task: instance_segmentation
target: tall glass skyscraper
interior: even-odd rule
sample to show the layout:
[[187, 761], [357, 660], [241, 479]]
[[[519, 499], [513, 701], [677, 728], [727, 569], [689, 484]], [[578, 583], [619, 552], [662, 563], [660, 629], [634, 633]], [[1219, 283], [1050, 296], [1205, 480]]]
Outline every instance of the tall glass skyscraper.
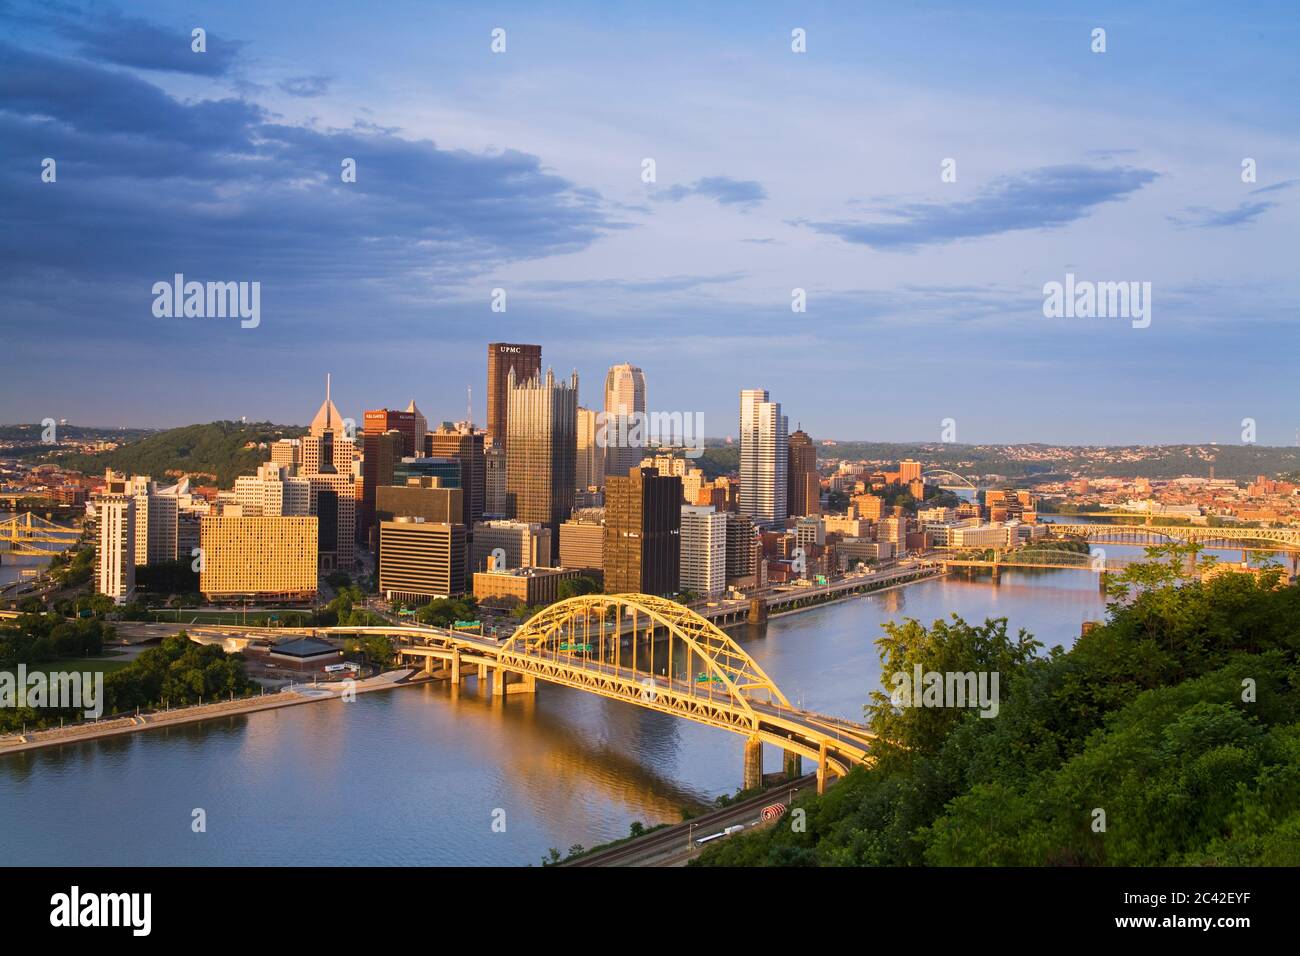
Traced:
[[769, 393], [763, 389], [745, 389], [740, 394], [740, 478], [739, 512], [751, 517], [756, 525], [769, 527], [783, 522], [787, 516], [788, 456], [788, 423], [779, 403], [769, 401]]

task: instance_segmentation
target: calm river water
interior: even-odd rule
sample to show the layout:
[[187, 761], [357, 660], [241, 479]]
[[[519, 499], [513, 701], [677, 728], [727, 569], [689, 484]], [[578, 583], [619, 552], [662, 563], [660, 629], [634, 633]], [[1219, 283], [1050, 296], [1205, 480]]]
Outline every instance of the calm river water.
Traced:
[[[303, 865], [408, 864], [520, 865], [539, 862], [550, 847], [588, 846], [626, 835], [631, 822], [679, 821], [681, 807], [701, 805], [740, 787], [743, 738], [680, 719], [544, 684], [533, 699], [520, 695], [501, 702], [478, 695], [472, 680], [457, 695], [444, 683], [363, 695], [352, 703], [328, 702], [0, 758], [0, 859], [11, 864], [108, 864]], [[788, 615], [733, 632], [793, 702], [826, 713], [859, 719], [869, 692], [880, 685], [876, 641], [884, 621], [913, 617], [927, 622], [956, 613], [972, 621], [1003, 616], [1048, 644], [1071, 644], [1085, 622], [1105, 615], [1095, 575], [1080, 570], [1003, 572], [1000, 583], [954, 576]], [[206, 810], [207, 833], [191, 832], [192, 810]], [[765, 769], [779, 770], [780, 752], [769, 749]], [[493, 832], [494, 811], [504, 811], [505, 832]]]

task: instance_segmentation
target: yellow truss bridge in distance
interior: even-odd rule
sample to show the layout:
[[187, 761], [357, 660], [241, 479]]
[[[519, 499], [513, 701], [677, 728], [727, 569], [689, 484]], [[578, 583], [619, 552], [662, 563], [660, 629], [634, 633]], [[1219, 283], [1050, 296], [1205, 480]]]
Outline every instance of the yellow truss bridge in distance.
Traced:
[[[81, 533], [80, 529], [61, 526], [28, 512], [17, 514], [0, 521], [0, 551], [21, 555], [55, 555], [76, 543]], [[48, 544], [57, 545], [62, 547], [49, 548], [40, 546]]]
[[853, 766], [870, 763], [873, 736], [863, 725], [793, 707], [769, 676], [729, 635], [689, 608], [657, 596], [629, 593], [583, 595], [552, 604], [521, 625], [508, 640], [496, 640], [468, 632], [416, 626], [336, 627], [320, 630], [331, 635], [382, 634], [393, 638], [399, 660], [422, 664], [427, 673], [459, 683], [476, 673], [482, 687], [491, 674], [494, 695], [534, 692], [539, 679], [744, 735], [747, 739], [744, 763], [745, 790], [762, 785], [764, 742], [783, 749], [785, 774], [799, 777], [802, 757], [817, 761], [818, 792], [824, 791], [828, 773], [841, 777]]

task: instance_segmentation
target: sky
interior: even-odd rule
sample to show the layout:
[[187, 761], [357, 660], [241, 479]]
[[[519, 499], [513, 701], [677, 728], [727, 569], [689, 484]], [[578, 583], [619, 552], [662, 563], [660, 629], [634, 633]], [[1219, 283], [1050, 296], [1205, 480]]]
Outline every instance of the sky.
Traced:
[[[765, 388], [817, 440], [938, 441], [948, 418], [960, 443], [1239, 443], [1248, 417], [1260, 444], [1294, 444], [1300, 421], [1295, 385], [1300, 346], [1300, 9], [1293, 3], [729, 3], [381, 4], [135, 2], [125, 5], [0, 0], [0, 422], [64, 419], [84, 425], [170, 426], [229, 418], [306, 424], [323, 398], [326, 372], [344, 415], [416, 402], [431, 421], [463, 419], [471, 386], [474, 420], [484, 422], [486, 343], [537, 342], [558, 374], [579, 371], [581, 403], [599, 408], [605, 369], [624, 361], [644, 368], [650, 409], [703, 414], [707, 436], [735, 435], [741, 388]], [[156, 316], [154, 286], [180, 273], [190, 282], [259, 282], [260, 322], [246, 329], [236, 317]], [[1076, 281], [1151, 283], [1149, 325], [1122, 317], [1046, 317], [1044, 286]], [[205, 30], [205, 51], [193, 51], [193, 29]]]

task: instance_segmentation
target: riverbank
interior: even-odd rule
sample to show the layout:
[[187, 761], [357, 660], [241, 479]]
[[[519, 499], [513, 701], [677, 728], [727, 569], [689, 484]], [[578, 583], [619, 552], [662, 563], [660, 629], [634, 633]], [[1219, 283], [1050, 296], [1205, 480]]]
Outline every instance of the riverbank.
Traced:
[[[32, 732], [24, 735], [0, 735], [0, 757], [8, 754], [138, 732], [155, 728], [184, 725], [227, 716], [254, 713], [319, 701], [341, 699], [344, 683], [304, 686], [296, 690], [174, 709], [135, 716], [121, 717]], [[427, 681], [414, 669], [387, 672], [355, 683], [356, 694], [422, 684]]]

